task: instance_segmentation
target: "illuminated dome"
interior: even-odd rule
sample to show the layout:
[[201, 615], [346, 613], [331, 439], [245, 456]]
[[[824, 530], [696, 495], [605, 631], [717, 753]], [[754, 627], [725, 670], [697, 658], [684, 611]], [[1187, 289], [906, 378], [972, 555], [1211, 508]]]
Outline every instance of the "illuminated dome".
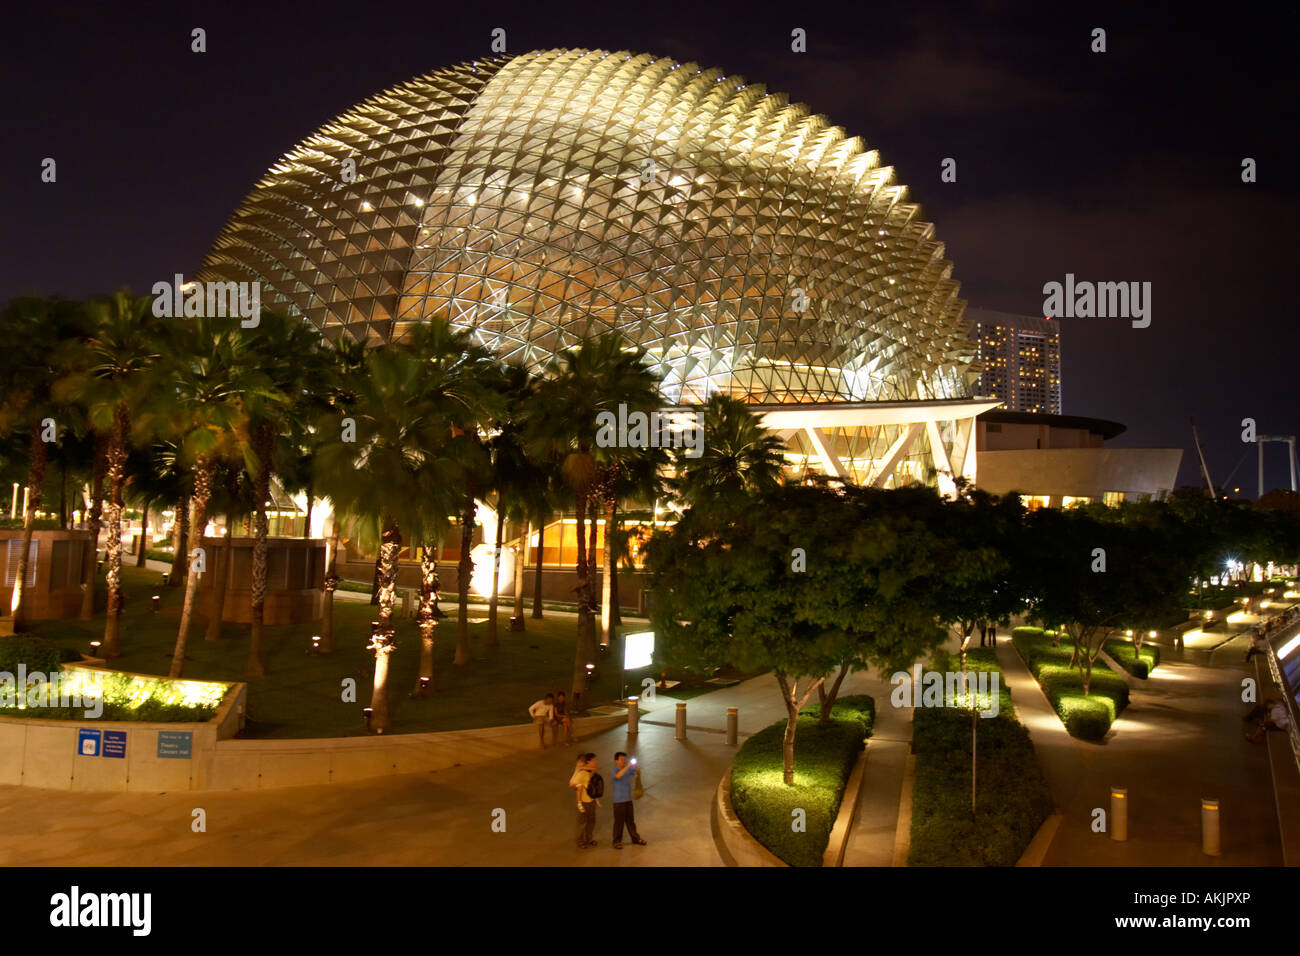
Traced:
[[800, 104], [719, 70], [624, 52], [552, 50], [461, 65], [429, 74], [372, 97], [329, 123], [283, 157], [253, 190], [220, 234], [197, 279], [262, 282], [262, 302], [301, 314], [329, 334], [388, 339], [430, 316], [445, 316], [509, 359], [537, 366], [585, 336], [613, 329], [645, 349], [664, 377], [666, 399], [688, 403], [720, 390], [759, 404], [968, 398], [973, 350], [944, 248], [875, 151]]

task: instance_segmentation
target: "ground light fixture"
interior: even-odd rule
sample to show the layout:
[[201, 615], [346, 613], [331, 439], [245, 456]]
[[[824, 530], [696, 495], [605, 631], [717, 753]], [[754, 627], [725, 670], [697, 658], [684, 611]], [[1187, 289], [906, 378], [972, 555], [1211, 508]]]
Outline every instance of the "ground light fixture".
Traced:
[[363, 708], [363, 717], [366, 729], [371, 730], [371, 721], [373, 714], [373, 710], [370, 706]]
[[91, 653], [92, 651], [92, 656], [96, 656], [101, 645], [101, 642], [98, 640], [92, 640], [90, 643]]
[[160, 601], [160, 595], [152, 595], [151, 600], [152, 611], [156, 613], [159, 607]]
[[311, 639], [312, 645], [308, 653], [315, 654], [319, 654], [320, 650], [320, 642], [321, 638], [320, 635], [312, 635]]
[[169, 577], [169, 573], [164, 572], [161, 575], [160, 583], [163, 587], [167, 585]]

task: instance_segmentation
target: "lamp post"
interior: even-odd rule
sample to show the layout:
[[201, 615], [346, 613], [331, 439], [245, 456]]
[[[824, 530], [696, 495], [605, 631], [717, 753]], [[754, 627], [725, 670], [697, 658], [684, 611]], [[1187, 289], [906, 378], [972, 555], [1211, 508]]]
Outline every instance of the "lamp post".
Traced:
[[11, 519], [16, 518], [17, 513], [19, 482], [13, 482], [13, 494], [11, 508]]

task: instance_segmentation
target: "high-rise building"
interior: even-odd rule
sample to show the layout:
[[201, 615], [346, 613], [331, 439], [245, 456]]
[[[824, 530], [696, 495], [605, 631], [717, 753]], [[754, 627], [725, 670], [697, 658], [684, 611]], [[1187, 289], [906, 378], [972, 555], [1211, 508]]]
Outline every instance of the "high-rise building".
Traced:
[[998, 397], [1007, 411], [1052, 414], [1062, 414], [1061, 383], [1061, 349], [1059, 323], [1050, 319], [1016, 315], [985, 309], [969, 308], [966, 313], [978, 351], [978, 358], [983, 370], [976, 387], [977, 394]]

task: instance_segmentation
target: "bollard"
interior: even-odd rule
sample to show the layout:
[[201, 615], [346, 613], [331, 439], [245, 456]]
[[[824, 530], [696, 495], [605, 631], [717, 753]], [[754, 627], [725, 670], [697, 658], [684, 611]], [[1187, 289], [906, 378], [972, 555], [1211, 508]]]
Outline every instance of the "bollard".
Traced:
[[1219, 856], [1221, 851], [1220, 842], [1220, 831], [1219, 800], [1203, 798], [1201, 802], [1202, 837], [1202, 847], [1204, 854], [1212, 856]]
[[738, 709], [735, 707], [728, 707], [727, 716], [726, 743], [731, 746], [736, 746], [738, 739]]
[[1125, 788], [1111, 787], [1111, 831], [1113, 840], [1122, 842], [1127, 840], [1127, 792]]
[[638, 697], [628, 697], [628, 707], [627, 730], [628, 735], [636, 735], [638, 732]]
[[675, 735], [677, 740], [687, 740], [686, 717], [686, 708], [687, 706], [685, 702], [678, 702], [676, 705], [676, 733]]

